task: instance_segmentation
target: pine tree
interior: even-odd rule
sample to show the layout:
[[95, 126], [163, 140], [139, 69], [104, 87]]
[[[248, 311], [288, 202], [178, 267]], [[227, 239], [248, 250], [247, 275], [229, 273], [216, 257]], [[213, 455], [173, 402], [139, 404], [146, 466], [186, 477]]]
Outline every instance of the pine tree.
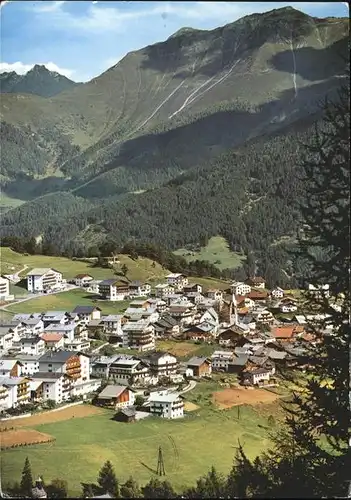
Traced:
[[47, 492], [50, 498], [67, 498], [68, 494], [68, 488], [67, 481], [64, 480], [59, 478], [57, 478], [52, 480], [50, 484], [46, 487]]
[[140, 498], [141, 496], [141, 491], [137, 482], [131, 477], [121, 486], [120, 494], [121, 493], [121, 498]]
[[304, 382], [304, 392], [295, 392], [291, 401], [287, 406], [286, 427], [273, 437], [274, 447], [251, 464], [241, 449], [239, 458], [228, 479], [229, 494], [234, 496], [284, 498], [345, 497], [349, 475], [348, 439], [350, 434], [349, 399], [349, 372], [350, 259], [350, 128], [349, 89], [343, 88], [335, 103], [326, 102], [324, 108], [324, 119], [322, 127], [316, 130], [314, 142], [307, 147], [303, 163], [306, 191], [306, 203], [302, 208], [303, 221], [308, 227], [300, 244], [299, 256], [305, 263], [309, 282], [317, 286], [328, 283], [330, 296], [323, 294], [306, 296], [305, 308], [324, 315], [323, 319], [308, 325], [317, 338], [319, 343], [308, 348], [309, 376]]
[[103, 493], [109, 493], [117, 497], [119, 494], [118, 482], [112, 465], [109, 460], [105, 462], [100, 471], [97, 482]]
[[28, 457], [26, 457], [23, 470], [22, 473], [21, 483], [20, 484], [21, 494], [28, 496], [32, 496], [33, 480], [31, 466]]
[[144, 498], [154, 498], [169, 499], [176, 498], [176, 495], [171, 485], [168, 481], [161, 481], [156, 478], [152, 478], [142, 489], [142, 491]]

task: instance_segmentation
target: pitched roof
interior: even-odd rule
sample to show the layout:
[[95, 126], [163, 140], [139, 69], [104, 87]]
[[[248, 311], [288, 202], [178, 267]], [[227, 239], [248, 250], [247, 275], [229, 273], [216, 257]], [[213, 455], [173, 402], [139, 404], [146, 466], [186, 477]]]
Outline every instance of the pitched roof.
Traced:
[[121, 394], [127, 389], [129, 389], [128, 386], [116, 385], [107, 385], [98, 396], [99, 399], [109, 399], [117, 397]]
[[127, 407], [119, 410], [115, 415], [122, 414], [128, 417], [132, 417], [136, 415], [136, 409], [133, 407]]
[[187, 363], [187, 366], [200, 366], [204, 363], [206, 362], [210, 363], [210, 362], [207, 357], [199, 357], [195, 356], [191, 358], [190, 358]]
[[45, 380], [57, 380], [64, 376], [66, 374], [61, 373], [43, 372], [37, 372], [30, 376], [30, 378], [32, 378], [44, 381]]
[[295, 326], [291, 326], [289, 325], [287, 326], [281, 326], [273, 328], [272, 328], [271, 332], [273, 336], [273, 337], [277, 338], [290, 339], [294, 336], [295, 330]]
[[75, 356], [79, 353], [72, 351], [65, 351], [61, 350], [63, 351], [49, 352], [44, 354], [44, 355], [39, 358], [39, 362], [64, 363], [65, 363], [70, 357]]
[[81, 305], [83, 306], [77, 306], [72, 312], [72, 313], [81, 314], [90, 314], [95, 311], [97, 310], [101, 311], [101, 309], [99, 307], [86, 305]]
[[56, 333], [45, 333], [41, 335], [41, 338], [46, 342], [57, 342], [62, 339], [63, 335], [64, 334]]
[[21, 362], [15, 359], [0, 359], [0, 369], [2, 370], [11, 371], [14, 366], [16, 363], [20, 363]]
[[94, 279], [93, 278], [91, 275], [87, 274], [79, 274], [75, 276], [74, 279], [81, 279], [87, 277]]
[[229, 364], [235, 366], [242, 366], [246, 365], [247, 362], [249, 358], [250, 357], [246, 354], [238, 354], [233, 357]]
[[60, 272], [52, 268], [33, 268], [29, 273], [28, 271], [27, 276], [33, 276], [31, 275], [37, 276], [41, 276], [51, 271], [62, 274]]

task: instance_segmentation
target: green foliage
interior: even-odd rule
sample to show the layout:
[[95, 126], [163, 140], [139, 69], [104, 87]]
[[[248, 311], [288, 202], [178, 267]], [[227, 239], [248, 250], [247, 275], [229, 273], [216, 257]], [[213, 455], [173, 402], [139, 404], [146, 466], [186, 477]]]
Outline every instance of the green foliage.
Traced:
[[[242, 450], [229, 479], [230, 494], [234, 496], [282, 498], [290, 496], [293, 490], [295, 498], [343, 497], [347, 488], [350, 432], [348, 371], [349, 367], [349, 336], [350, 290], [349, 286], [350, 210], [349, 188], [350, 184], [350, 125], [349, 88], [343, 88], [335, 102], [326, 102], [324, 106], [324, 128], [316, 129], [314, 140], [306, 149], [303, 158], [304, 179], [308, 193], [301, 211], [307, 228], [300, 242], [299, 257], [309, 264], [308, 280], [315, 285], [329, 284], [330, 299], [324, 295], [307, 295], [305, 309], [330, 315], [329, 317], [309, 324], [309, 328], [320, 341], [316, 346], [311, 346], [301, 363], [310, 365], [309, 376], [301, 391], [294, 393], [290, 402], [286, 404], [286, 426], [273, 436], [274, 447], [252, 463], [247, 459]], [[340, 305], [339, 311], [331, 307], [331, 301]], [[326, 326], [332, 327], [331, 333]], [[312, 250], [317, 246], [318, 252]]]
[[118, 481], [111, 462], [107, 460], [102, 467], [99, 473], [97, 482], [103, 493], [109, 493], [114, 496], [119, 497], [119, 488]]
[[141, 496], [141, 491], [139, 486], [136, 480], [131, 477], [121, 486], [120, 493], [122, 498], [140, 498]]
[[67, 498], [68, 496], [68, 490], [67, 481], [64, 480], [59, 478], [57, 478], [52, 480], [50, 484], [45, 487], [47, 493], [49, 498]]
[[32, 497], [33, 478], [32, 474], [31, 467], [28, 457], [26, 457], [22, 473], [22, 477], [21, 479], [20, 486], [21, 494], [27, 496]]
[[157, 499], [169, 499], [176, 498], [176, 494], [173, 489], [169, 481], [162, 481], [157, 478], [151, 478], [149, 482], [143, 487], [142, 486], [142, 491], [144, 498]]

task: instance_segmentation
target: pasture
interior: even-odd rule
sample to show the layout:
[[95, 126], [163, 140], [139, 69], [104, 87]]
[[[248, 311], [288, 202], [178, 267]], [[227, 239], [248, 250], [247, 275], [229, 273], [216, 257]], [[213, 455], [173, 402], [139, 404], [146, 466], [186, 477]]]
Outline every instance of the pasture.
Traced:
[[270, 403], [274, 401], [279, 398], [278, 394], [268, 391], [264, 389], [247, 389], [240, 387], [236, 388], [230, 388], [220, 391], [218, 391], [213, 394], [213, 398], [218, 407], [223, 408], [230, 408], [234, 406], [245, 404], [246, 405], [255, 405], [263, 403]]
[[245, 257], [238, 253], [231, 251], [227, 242], [226, 239], [220, 236], [217, 236], [210, 238], [206, 246], [201, 248], [194, 252], [184, 248], [179, 249], [174, 252], [177, 255], [184, 257], [187, 261], [200, 260], [206, 260], [215, 265], [218, 269], [222, 270], [228, 268], [234, 268], [241, 267], [243, 261]]
[[[17, 253], [6, 247], [1, 247], [1, 274], [11, 274], [19, 271], [26, 266], [28, 267], [19, 274], [24, 277], [30, 270], [37, 267], [42, 268], [53, 268], [61, 272], [66, 279], [71, 279], [78, 274], [89, 274], [96, 279], [106, 279], [115, 277], [118, 278], [114, 273], [114, 269], [94, 267], [92, 262], [87, 262], [79, 260], [72, 260], [62, 257], [39, 255], [30, 255]], [[128, 269], [127, 278], [131, 280], [151, 281], [161, 279], [169, 273], [168, 271], [163, 269], [158, 263], [153, 264], [152, 260], [140, 257], [134, 261], [128, 255], [118, 255], [120, 263], [115, 265], [115, 271], [119, 272], [122, 265], [126, 265]]]
[[[256, 411], [254, 407], [242, 406], [239, 420], [235, 409], [218, 409], [212, 404], [203, 399], [201, 403], [187, 403], [188, 412], [185, 418], [173, 421], [152, 417], [130, 424], [122, 423], [111, 420], [114, 412], [101, 409], [99, 414], [92, 412], [91, 416], [76, 415], [65, 420], [58, 421], [60, 412], [51, 413], [51, 421], [47, 423], [26, 419], [23, 429], [30, 425], [35, 430], [52, 436], [56, 440], [51, 443], [22, 448], [2, 450], [1, 470], [3, 485], [11, 481], [19, 480], [25, 457], [29, 455], [34, 475], [43, 474], [47, 481], [55, 477], [60, 477], [68, 481], [70, 495], [77, 496], [81, 494], [81, 482], [95, 482], [100, 468], [106, 460], [111, 460], [115, 468], [118, 479], [123, 482], [132, 474], [142, 486], [153, 476], [157, 463], [158, 446], [162, 447], [165, 465], [166, 477], [178, 491], [194, 484], [197, 478], [208, 471], [213, 463], [221, 473], [229, 473], [239, 439], [248, 455], [252, 458], [267, 448], [269, 442], [267, 417]], [[195, 394], [211, 394], [216, 384], [202, 382], [194, 389]], [[88, 404], [81, 407], [89, 410]]]
[[159, 350], [168, 352], [179, 358], [183, 358], [188, 359], [193, 356], [211, 356], [218, 346], [214, 345], [202, 344], [197, 344], [191, 341], [185, 341], [163, 340], [156, 341], [157, 349]]
[[80, 289], [76, 289], [55, 294], [49, 294], [38, 297], [34, 297], [27, 301], [21, 302], [17, 304], [10, 304], [6, 310], [14, 314], [19, 313], [29, 313], [60, 310], [71, 311], [78, 305], [94, 305], [101, 308], [103, 314], [117, 314], [125, 310], [129, 306], [129, 301], [121, 301], [113, 302], [101, 300], [96, 300], [94, 295]]

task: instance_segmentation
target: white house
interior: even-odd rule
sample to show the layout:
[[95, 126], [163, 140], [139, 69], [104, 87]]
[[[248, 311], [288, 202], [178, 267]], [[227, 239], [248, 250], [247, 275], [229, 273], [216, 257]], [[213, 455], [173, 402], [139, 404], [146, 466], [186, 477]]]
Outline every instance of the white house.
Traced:
[[2, 407], [2, 409], [12, 408], [16, 407], [21, 404], [27, 404], [30, 398], [30, 387], [29, 380], [25, 377], [0, 377], [0, 384], [2, 396], [0, 400], [0, 404]]
[[227, 351], [216, 351], [212, 354], [211, 358], [212, 366], [212, 370], [216, 371], [219, 370], [223, 370], [227, 371], [229, 363], [231, 362], [234, 356], [233, 352]]
[[30, 382], [31, 397], [35, 400], [52, 400], [58, 404], [70, 398], [70, 386], [66, 382], [66, 376], [62, 373], [46, 373], [40, 372], [32, 375]]
[[178, 367], [178, 363], [177, 358], [169, 353], [160, 351], [156, 351], [151, 354], [146, 356], [145, 359], [149, 364], [151, 372], [158, 377], [163, 376], [169, 377], [176, 374]]
[[35, 268], [27, 274], [27, 287], [28, 291], [32, 293], [58, 289], [62, 287], [63, 281], [62, 273], [54, 269], [48, 268]]
[[122, 331], [122, 321], [123, 315], [109, 315], [107, 316], [103, 316], [101, 322], [102, 320], [104, 334], [105, 333], [113, 334], [117, 336], [122, 336], [123, 332]]
[[0, 359], [0, 377], [4, 377], [21, 376], [22, 374], [22, 364], [16, 359]]
[[324, 284], [316, 286], [312, 285], [314, 284], [309, 284], [308, 287], [308, 292], [312, 295], [316, 297], [323, 297], [329, 298], [330, 294], [329, 287], [330, 289], [329, 284]]
[[183, 289], [184, 286], [188, 285], [188, 278], [182, 274], [178, 273], [172, 273], [168, 275], [167, 274], [166, 279], [168, 284], [177, 288], [180, 290]]
[[129, 296], [129, 282], [122, 280], [118, 280], [114, 279], [108, 279], [104, 280], [99, 283], [99, 293], [103, 299], [111, 301], [121, 301], [125, 299], [125, 297]]
[[239, 295], [243, 296], [249, 294], [251, 291], [251, 286], [248, 284], [241, 282], [235, 282], [231, 284], [231, 293], [235, 295]]
[[99, 307], [93, 306], [78, 306], [72, 311], [72, 315], [77, 315], [80, 323], [87, 324], [92, 320], [97, 320], [101, 318], [101, 310]]
[[41, 355], [44, 354], [45, 350], [45, 341], [38, 336], [37, 337], [33, 337], [23, 338], [20, 340], [20, 352], [23, 354]]
[[46, 350], [55, 350], [62, 349], [64, 346], [64, 342], [65, 338], [63, 333], [53, 333], [47, 332], [49, 333], [44, 333], [39, 336], [45, 341], [45, 346]]
[[44, 329], [44, 322], [39, 318], [29, 318], [31, 319], [27, 319], [23, 320], [23, 325], [24, 325], [26, 329], [25, 333], [30, 335], [35, 336], [42, 332]]
[[297, 309], [298, 309], [296, 305], [292, 303], [284, 303], [280, 305], [279, 308], [282, 313], [288, 313], [297, 311]]
[[151, 285], [148, 283], [143, 283], [139, 281], [132, 281], [129, 285], [129, 289], [130, 297], [136, 297], [149, 296], [151, 293]]
[[122, 335], [124, 347], [128, 347], [132, 349], [137, 349], [140, 351], [146, 351], [155, 349], [155, 327], [151, 324], [149, 320], [144, 320], [142, 319], [138, 321], [129, 321], [122, 327], [123, 335]]
[[76, 286], [81, 287], [88, 287], [90, 284], [94, 279], [91, 275], [87, 274], [79, 274], [75, 276], [73, 280]]
[[68, 341], [73, 341], [75, 337], [76, 325], [76, 324], [72, 322], [73, 323], [63, 324], [50, 324], [45, 328], [44, 333], [50, 333], [63, 334]]
[[41, 356], [37, 355], [21, 354], [17, 354], [16, 357], [22, 365], [21, 370], [21, 375], [31, 375], [39, 371], [39, 360]]
[[184, 403], [182, 397], [177, 393], [160, 394], [156, 393], [151, 393], [149, 399], [150, 413], [157, 416], [170, 419], [181, 418], [184, 416]]
[[108, 372], [110, 378], [114, 380], [117, 383], [132, 385], [132, 384], [141, 385], [155, 385], [158, 381], [158, 377], [153, 375], [148, 364], [141, 360], [133, 357], [123, 356], [119, 356], [114, 362], [110, 364]]
[[222, 301], [223, 299], [223, 291], [218, 289], [209, 289], [207, 292], [207, 297], [214, 300], [218, 301]]
[[10, 295], [10, 283], [8, 279], [1, 276], [0, 277], [0, 302], [5, 301], [5, 302], [10, 301], [11, 301], [15, 298], [14, 297], [13, 295]]
[[167, 297], [175, 292], [175, 290], [174, 286], [167, 284], [157, 284], [155, 287], [155, 293], [156, 297], [161, 298]]
[[284, 290], [282, 288], [278, 287], [274, 289], [271, 292], [272, 297], [276, 298], [274, 299], [283, 298], [284, 294]]
[[244, 379], [248, 380], [251, 384], [256, 385], [260, 385], [266, 383], [264, 382], [269, 382], [270, 378], [272, 374], [272, 370], [265, 368], [258, 368], [251, 371], [245, 372], [244, 375]]

